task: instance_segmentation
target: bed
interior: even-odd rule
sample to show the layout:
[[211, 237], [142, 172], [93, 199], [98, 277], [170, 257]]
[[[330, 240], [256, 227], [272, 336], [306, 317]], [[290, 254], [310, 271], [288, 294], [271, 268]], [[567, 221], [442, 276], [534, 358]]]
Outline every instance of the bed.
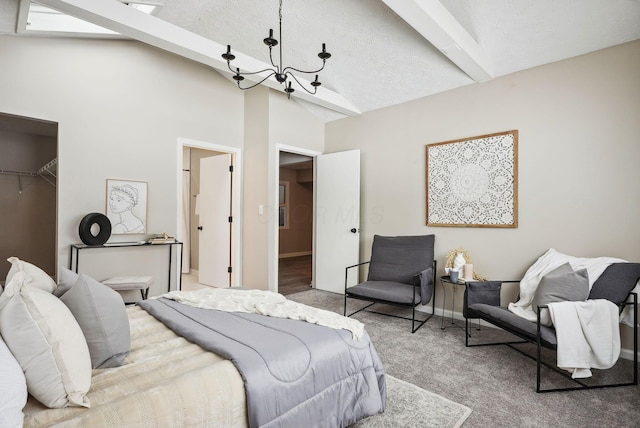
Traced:
[[[224, 427], [347, 426], [365, 417], [384, 411], [386, 400], [385, 373], [379, 358], [365, 330], [356, 335], [356, 331], [316, 324], [318, 316], [314, 313], [310, 322], [301, 321], [300, 310], [294, 308], [295, 315], [274, 313], [272, 317], [250, 311], [214, 310], [205, 305], [178, 301], [175, 296], [148, 300], [125, 310], [127, 323], [127, 351], [119, 362], [109, 360], [112, 367], [90, 370], [90, 386], [79, 405], [43, 405], [41, 399], [36, 400], [30, 385], [28, 401], [23, 410], [25, 427], [59, 426], [70, 427], [90, 426], [111, 427], [156, 426], [195, 427]], [[16, 340], [10, 336], [14, 328], [8, 328], [11, 317], [4, 302], [14, 300], [17, 287], [12, 286], [0, 299], [0, 330], [9, 345]], [[25, 302], [32, 293], [56, 305], [54, 292], [21, 286]], [[102, 289], [81, 275], [70, 290], [77, 290], [83, 284], [92, 292]], [[286, 313], [294, 303], [285, 299]], [[28, 370], [14, 351], [26, 375]], [[344, 317], [329, 313], [341, 322]], [[272, 311], [283, 312], [281, 305]], [[83, 328], [87, 342], [92, 342]], [[68, 320], [56, 324], [70, 324]], [[76, 365], [67, 363], [75, 370]], [[114, 355], [122, 354], [111, 350]]]
[[199, 426], [244, 427], [248, 426], [244, 388], [242, 379], [232, 362], [180, 337], [141, 308], [137, 307], [128, 307], [131, 335], [131, 350], [125, 364], [119, 367], [93, 370], [91, 388], [88, 395], [91, 402], [91, 408], [68, 407], [60, 409], [48, 409], [31, 396], [24, 410], [25, 416], [24, 427], [54, 426], [64, 422], [65, 426], [105, 427], [140, 426]]

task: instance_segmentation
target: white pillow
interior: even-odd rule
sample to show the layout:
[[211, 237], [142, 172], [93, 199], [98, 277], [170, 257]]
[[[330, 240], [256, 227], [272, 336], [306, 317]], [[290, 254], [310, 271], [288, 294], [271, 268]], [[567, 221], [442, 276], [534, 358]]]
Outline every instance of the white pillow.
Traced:
[[27, 281], [29, 285], [42, 289], [50, 293], [54, 291], [57, 285], [53, 279], [48, 274], [38, 267], [30, 263], [23, 261], [16, 257], [10, 257], [8, 260], [12, 265], [6, 277], [6, 284], [9, 284], [10, 281], [15, 274], [20, 271], [24, 271], [27, 275]]
[[45, 406], [52, 408], [60, 408], [70, 406], [91, 407], [86, 395], [90, 387], [91, 379], [91, 361], [86, 341], [77, 322], [69, 310], [60, 300], [50, 293], [29, 285], [27, 274], [23, 271], [18, 271], [11, 279], [0, 298], [0, 333], [25, 374], [28, 392]]
[[27, 401], [27, 387], [24, 374], [20, 366], [0, 336], [0, 427], [7, 428], [19, 428], [23, 426], [24, 415], [22, 411]]

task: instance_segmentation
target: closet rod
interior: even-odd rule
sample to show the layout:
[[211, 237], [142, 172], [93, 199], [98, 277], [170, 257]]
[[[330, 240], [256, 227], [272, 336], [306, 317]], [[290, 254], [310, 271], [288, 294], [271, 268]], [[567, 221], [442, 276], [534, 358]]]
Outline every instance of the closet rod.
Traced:
[[8, 170], [0, 169], [0, 174], [18, 175], [21, 176], [38, 176], [38, 173], [34, 172], [24, 171]]

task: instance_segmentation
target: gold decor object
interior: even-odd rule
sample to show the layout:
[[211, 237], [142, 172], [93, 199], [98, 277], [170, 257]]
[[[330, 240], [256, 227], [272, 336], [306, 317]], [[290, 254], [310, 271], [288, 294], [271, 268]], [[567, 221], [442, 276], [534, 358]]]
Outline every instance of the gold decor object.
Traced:
[[[472, 259], [469, 253], [466, 249], [462, 248], [456, 248], [448, 252], [446, 257], [445, 268], [453, 268], [454, 264], [454, 260], [458, 253], [462, 253], [466, 263], [472, 263]], [[485, 281], [489, 279], [479, 274], [474, 270], [473, 276], [474, 280], [481, 281]]]

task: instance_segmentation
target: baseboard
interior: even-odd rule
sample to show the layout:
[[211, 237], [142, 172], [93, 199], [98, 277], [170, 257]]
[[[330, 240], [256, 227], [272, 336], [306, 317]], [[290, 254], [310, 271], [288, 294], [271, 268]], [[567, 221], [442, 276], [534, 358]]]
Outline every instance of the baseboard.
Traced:
[[287, 253], [279, 254], [279, 258], [288, 258], [304, 256], [312, 255], [312, 251], [302, 251], [304, 252], [299, 252]]
[[[628, 360], [633, 360], [633, 349], [621, 348], [620, 354], [620, 358]], [[454, 320], [456, 320], [464, 322], [466, 320], [460, 312], [454, 312], [453, 315]], [[480, 320], [481, 327], [495, 328], [499, 330], [499, 328], [487, 322]], [[416, 309], [419, 311], [426, 313], [432, 312], [428, 306], [423, 306]], [[435, 314], [442, 317], [442, 308], [435, 307]], [[450, 311], [446, 310], [444, 315], [446, 319], [451, 319], [452, 315]], [[474, 319], [473, 321], [474, 325], [478, 322]], [[638, 356], [640, 358], [640, 352]]]

